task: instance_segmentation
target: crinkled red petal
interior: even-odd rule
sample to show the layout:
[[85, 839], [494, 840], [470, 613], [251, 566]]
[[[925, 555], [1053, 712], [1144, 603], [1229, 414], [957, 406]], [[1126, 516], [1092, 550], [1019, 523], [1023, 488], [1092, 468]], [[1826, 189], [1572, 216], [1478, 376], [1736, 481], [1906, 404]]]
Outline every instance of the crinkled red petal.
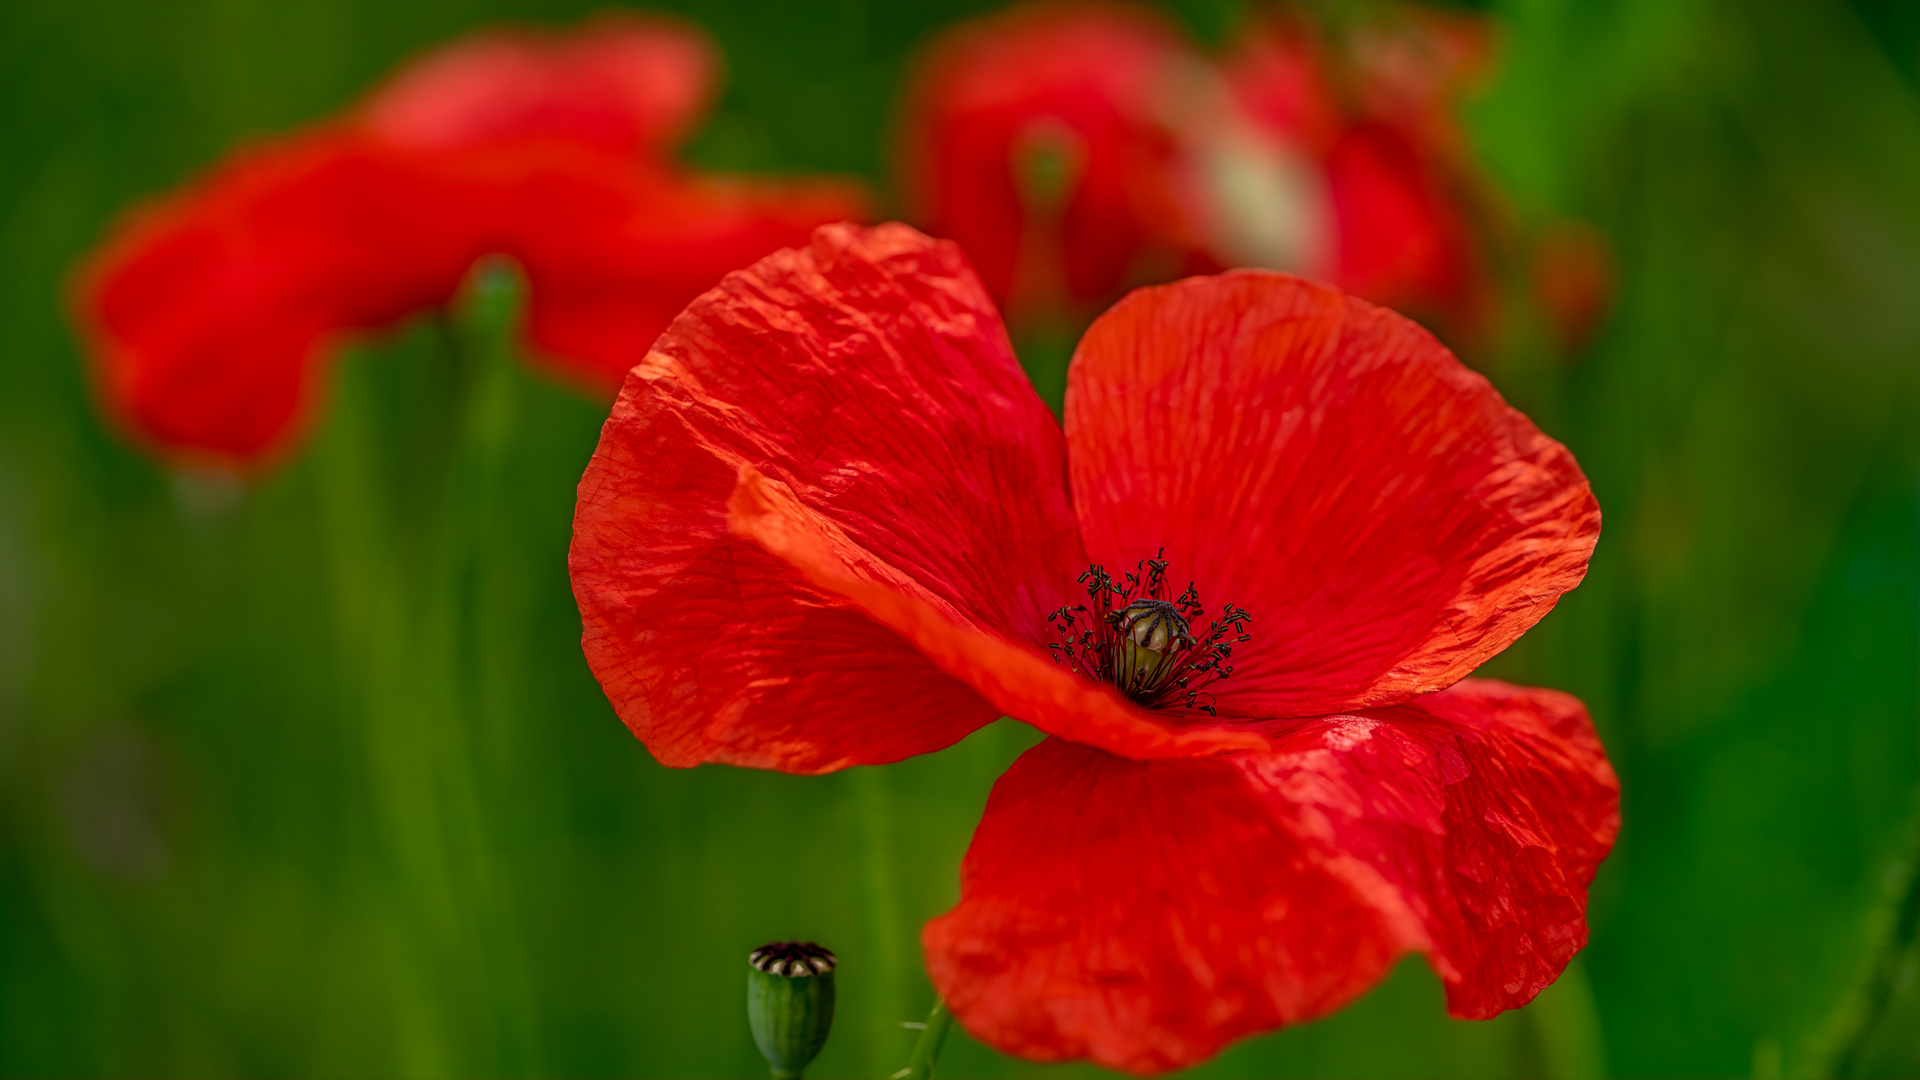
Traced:
[[856, 544], [827, 517], [804, 507], [785, 484], [770, 480], [745, 465], [730, 505], [732, 528], [792, 568], [814, 587], [845, 599], [910, 642], [943, 671], [963, 681], [1001, 712], [1021, 719], [1046, 732], [1135, 760], [1195, 756], [1262, 746], [1258, 736], [1221, 727], [1182, 727], [1132, 706], [1108, 686], [1075, 675], [1035, 649], [982, 627], [905, 575]]
[[1598, 506], [1570, 453], [1505, 404], [1484, 378], [1464, 368], [1425, 331], [1395, 314], [1321, 286], [1268, 272], [1242, 271], [1136, 291], [1096, 322], [1083, 339], [1070, 368], [1066, 412], [1075, 504], [1090, 557], [1114, 571], [1165, 550], [1176, 591], [1191, 579], [1211, 611], [1233, 602], [1252, 613], [1251, 641], [1235, 649], [1231, 678], [1212, 685], [1222, 717], [1309, 716], [1393, 703], [1452, 684], [1517, 638], [1583, 577], [1600, 525]]
[[[720, 486], [716, 463], [677, 438], [688, 434], [659, 432], [646, 442], [604, 443], [583, 483], [570, 566], [585, 625], [583, 643], [590, 665], [623, 721], [662, 763], [679, 768], [713, 762], [807, 774], [828, 772], [851, 765], [884, 763], [947, 746], [1001, 714], [966, 686], [941, 671], [913, 646], [836, 595], [812, 587], [752, 542], [718, 531], [703, 497]], [[625, 420], [618, 405], [611, 425]]]
[[689, 129], [706, 102], [718, 63], [705, 36], [688, 24], [660, 17], [604, 16], [570, 32], [500, 31], [475, 34], [435, 50], [409, 64], [369, 98], [359, 110], [358, 123], [399, 147], [436, 151], [531, 139], [550, 139], [624, 155], [658, 151]]
[[923, 936], [932, 981], [969, 1032], [998, 1049], [1035, 1060], [1086, 1059], [1145, 1074], [1196, 1064], [1234, 1039], [1326, 1014], [1363, 992], [1406, 950], [1424, 950], [1447, 986], [1450, 1012], [1476, 1018], [1525, 1003], [1554, 978], [1586, 940], [1585, 889], [1618, 830], [1617, 785], [1580, 703], [1563, 694], [1476, 680], [1393, 709], [1264, 726], [1265, 751], [1176, 761], [1134, 762], [1054, 739], [1025, 754], [996, 786], [963, 867], [961, 903], [927, 925]]
[[[1412, 743], [1430, 747], [1444, 784], [1444, 843], [1396, 849], [1383, 844], [1371, 858], [1420, 915], [1432, 940], [1430, 959], [1446, 985], [1450, 1013], [1479, 1020], [1525, 1004], [1552, 982], [1587, 941], [1586, 890], [1619, 832], [1619, 784], [1584, 706], [1570, 694], [1472, 678], [1446, 690], [1362, 715]], [[1363, 854], [1365, 843], [1357, 839], [1344, 846]]]
[[[723, 759], [804, 772], [896, 758], [945, 746], [999, 713], [881, 624], [734, 534], [727, 508], [744, 465], [777, 481], [877, 562], [974, 625], [1015, 640], [1029, 640], [1074, 587], [1081, 550], [1066, 492], [1064, 438], [1013, 358], [993, 305], [957, 248], [900, 226], [829, 226], [805, 249], [782, 251], [726, 278], [682, 313], [629, 378], [581, 485], [570, 566], [585, 625], [584, 650], [616, 709], [637, 735], [671, 765]], [[882, 689], [867, 693], [868, 673], [892, 664], [900, 673]], [[826, 640], [812, 638], [808, 619], [832, 623]], [[773, 746], [750, 735], [763, 727]]]

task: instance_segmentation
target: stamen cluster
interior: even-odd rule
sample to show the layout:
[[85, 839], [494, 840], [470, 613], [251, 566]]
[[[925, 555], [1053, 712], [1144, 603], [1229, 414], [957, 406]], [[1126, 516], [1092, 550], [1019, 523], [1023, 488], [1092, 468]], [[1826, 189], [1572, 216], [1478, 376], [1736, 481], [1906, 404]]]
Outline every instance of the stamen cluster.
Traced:
[[1082, 675], [1112, 684], [1131, 701], [1149, 708], [1185, 707], [1218, 716], [1213, 697], [1203, 688], [1230, 675], [1232, 646], [1251, 640], [1245, 629], [1251, 614], [1229, 603], [1197, 638], [1191, 629], [1206, 615], [1193, 582], [1176, 598], [1167, 598], [1166, 568], [1163, 549], [1116, 580], [1099, 565], [1092, 565], [1078, 579], [1087, 589], [1089, 603], [1062, 607], [1048, 616], [1062, 640], [1049, 646], [1055, 661]]

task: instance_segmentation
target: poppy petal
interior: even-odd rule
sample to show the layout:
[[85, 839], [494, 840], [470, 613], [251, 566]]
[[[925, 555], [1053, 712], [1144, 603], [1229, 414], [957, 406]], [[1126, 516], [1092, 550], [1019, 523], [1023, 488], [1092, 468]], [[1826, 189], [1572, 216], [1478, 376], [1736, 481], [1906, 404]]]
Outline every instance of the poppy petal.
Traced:
[[[1002, 715], [963, 684], [944, 674], [897, 634], [835, 598], [796, 581], [791, 570], [746, 540], [715, 534], [699, 503], [674, 504], [673, 493], [711, 490], [711, 463], [656, 444], [605, 449], [594, 459], [602, 473], [584, 482], [570, 567], [585, 626], [583, 646], [590, 665], [620, 717], [661, 763], [678, 768], [712, 762], [806, 774], [889, 762], [947, 746]], [[617, 514], [640, 511], [624, 529], [611, 523]], [[619, 472], [650, 477], [646, 487], [625, 482]]]
[[541, 365], [564, 379], [611, 398], [677, 313], [728, 273], [784, 247], [805, 245], [818, 225], [868, 216], [867, 198], [857, 183], [829, 180], [737, 181], [582, 159], [527, 171], [509, 195], [512, 238], [507, 246], [527, 271], [531, 292], [526, 331]]
[[[693, 301], [630, 376], [582, 482], [570, 562], [588, 659], [624, 721], [673, 765], [759, 753], [750, 739], [729, 744], [708, 734], [718, 723], [739, 734], [762, 724], [781, 744], [765, 765], [810, 772], [938, 749], [1000, 714], [898, 637], [734, 534], [728, 508], [743, 465], [780, 482], [871, 556], [974, 624], [1017, 640], [1036, 633], [1073, 588], [1082, 554], [1065, 486], [1064, 438], [1016, 363], [994, 308], [957, 247], [899, 226], [828, 226], [806, 248], [773, 254]], [[903, 670], [878, 690], [868, 685], [883, 662]], [[831, 622], [833, 638], [809, 640], [809, 620]], [[651, 628], [675, 626], [671, 639]]]
[[396, 146], [435, 151], [529, 139], [553, 139], [621, 154], [661, 148], [690, 128], [706, 101], [718, 63], [706, 38], [695, 28], [669, 19], [608, 15], [569, 33], [498, 31], [472, 35], [433, 51], [406, 66], [363, 104], [358, 123]]
[[1451, 1013], [1476, 1018], [1525, 1003], [1547, 985], [1585, 941], [1585, 890], [1617, 827], [1617, 786], [1579, 702], [1565, 695], [1477, 681], [1393, 710], [1269, 725], [1265, 752], [1142, 763], [1053, 739], [1028, 751], [997, 784], [962, 868], [962, 902], [923, 931], [931, 978], [968, 1031], [998, 1049], [1037, 1061], [1083, 1058], [1134, 1072], [1156, 1072], [1199, 1063], [1236, 1038], [1326, 1014], [1365, 991], [1407, 950], [1424, 950], [1447, 986]]
[[140, 438], [177, 457], [251, 467], [287, 444], [311, 409], [315, 362], [328, 335], [380, 326], [450, 296], [474, 259], [488, 249], [475, 221], [487, 217], [486, 193], [446, 186], [424, 163], [351, 133], [323, 131], [249, 149], [183, 194], [155, 202], [135, 213], [81, 273], [76, 306], [98, 357], [100, 381], [108, 406]]
[[1422, 148], [1404, 133], [1383, 125], [1357, 125], [1344, 133], [1328, 153], [1325, 168], [1338, 231], [1338, 261], [1332, 278], [1341, 288], [1380, 304], [1472, 332], [1485, 322], [1486, 276], [1479, 265], [1474, 234], [1465, 210], [1451, 190], [1439, 156]]
[[1258, 736], [1221, 727], [1181, 727], [1150, 716], [1126, 702], [1108, 686], [1076, 676], [1033, 649], [981, 628], [897, 570], [853, 543], [833, 522], [801, 505], [788, 487], [744, 465], [730, 508], [734, 532], [754, 540], [817, 588], [845, 599], [916, 646], [942, 671], [962, 680], [999, 710], [1057, 736], [1134, 759], [1193, 756], [1263, 746]]
[[1569, 694], [1486, 679], [1467, 679], [1447, 690], [1363, 715], [1431, 749], [1445, 787], [1444, 844], [1421, 859], [1383, 848], [1370, 857], [1419, 911], [1432, 939], [1431, 960], [1447, 986], [1449, 1012], [1458, 1017], [1481, 1019], [1525, 1004], [1556, 978], [1587, 939], [1586, 890], [1619, 830], [1619, 784], [1584, 706]]
[[349, 129], [323, 129], [243, 151], [187, 192], [148, 205], [124, 225], [82, 273], [78, 301], [108, 404], [138, 438], [180, 458], [255, 467], [291, 443], [310, 411], [329, 344], [355, 332], [381, 328], [449, 300], [476, 258], [489, 253], [509, 254], [524, 266], [532, 286], [526, 330], [542, 368], [609, 397], [675, 313], [729, 270], [806, 237], [820, 224], [865, 212], [859, 187], [834, 181], [733, 182], [644, 167], [583, 148], [552, 144], [481, 147], [445, 153], [403, 151]]
[[1128, 569], [1164, 548], [1175, 587], [1191, 579], [1207, 605], [1236, 604], [1252, 613], [1251, 641], [1234, 652], [1232, 677], [1211, 687], [1223, 717], [1311, 716], [1393, 703], [1450, 685], [1511, 643], [1581, 580], [1599, 531], [1599, 509], [1575, 460], [1414, 323], [1337, 291], [1272, 272], [1240, 271], [1135, 292], [1093, 324], [1070, 366], [1066, 413], [1075, 504], [1091, 560]]

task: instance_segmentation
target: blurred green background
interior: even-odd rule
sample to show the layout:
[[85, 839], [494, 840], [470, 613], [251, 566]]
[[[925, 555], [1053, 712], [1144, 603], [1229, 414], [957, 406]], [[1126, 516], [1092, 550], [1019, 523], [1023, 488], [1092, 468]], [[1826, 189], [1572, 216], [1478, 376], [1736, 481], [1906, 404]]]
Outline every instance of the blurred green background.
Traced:
[[[494, 345], [514, 308], [510, 281], [483, 277], [457, 311], [347, 356], [316, 438], [284, 468], [251, 486], [165, 472], [102, 428], [63, 309], [64, 276], [118, 208], [189, 178], [244, 136], [286, 130], [337, 108], [412, 51], [502, 16], [570, 23], [591, 6], [566, 2], [9, 3], [0, 7], [0, 1074], [764, 1076], [743, 1016], [744, 953], [771, 937], [815, 937], [842, 955], [841, 1018], [815, 1076], [884, 1076], [902, 1065], [931, 997], [918, 957], [918, 924], [956, 899], [956, 865], [993, 779], [1032, 737], [1006, 721], [939, 755], [812, 780], [724, 768], [660, 769], [617, 722], [582, 661], [564, 563], [574, 486], [605, 410], [531, 375]], [[1920, 354], [1920, 5], [1517, 0], [1491, 5], [1506, 27], [1500, 74], [1466, 115], [1479, 154], [1521, 223], [1584, 218], [1611, 237], [1619, 270], [1615, 312], [1590, 349], [1569, 360], [1523, 322], [1473, 362], [1581, 459], [1607, 516], [1589, 580], [1489, 673], [1576, 692], [1590, 704], [1624, 783], [1625, 830], [1592, 895], [1592, 945], [1535, 1005], [1482, 1024], [1446, 1020], [1437, 982], [1416, 959], [1343, 1014], [1231, 1048], [1197, 1076], [1920, 1075], [1914, 896], [1919, 785], [1920, 548], [1915, 381]], [[885, 185], [891, 102], [911, 48], [983, 4], [670, 4], [710, 29], [730, 66], [726, 90], [688, 156], [711, 168], [851, 172]], [[948, 1076], [1082, 1075], [1008, 1060], [956, 1034], [941, 1063]], [[1218, 42], [1240, 7], [1172, 5], [1199, 39]]]

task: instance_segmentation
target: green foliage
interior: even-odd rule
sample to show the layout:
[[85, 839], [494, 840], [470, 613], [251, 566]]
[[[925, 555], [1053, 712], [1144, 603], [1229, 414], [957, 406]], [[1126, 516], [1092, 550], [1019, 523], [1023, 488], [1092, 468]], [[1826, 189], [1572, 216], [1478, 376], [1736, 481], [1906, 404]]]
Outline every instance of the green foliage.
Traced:
[[[1821, 5], [1571, 5], [1513, 4], [1514, 63], [1476, 115], [1484, 155], [1527, 213], [1572, 212], [1600, 224], [1619, 248], [1621, 290], [1614, 320], [1592, 353], [1568, 373], [1517, 350], [1499, 374], [1522, 407], [1551, 418], [1592, 476], [1608, 522], [1589, 582], [1503, 664], [1522, 678], [1570, 687], [1592, 703], [1624, 780], [1625, 835], [1601, 882], [1590, 963], [1612, 1065], [1623, 1073], [1821, 1075], [1836, 1065], [1851, 1003], [1881, 949], [1916, 850], [1914, 365], [1920, 347], [1920, 145], [1891, 133], [1915, 125], [1915, 100], [1860, 25]], [[1907, 1012], [1904, 1066], [1912, 1072], [1913, 1013]]]
[[[775, 937], [830, 940], [840, 955], [839, 1030], [811, 1072], [884, 1077], [906, 1063], [931, 996], [917, 957], [916, 927], [954, 901], [956, 865], [993, 780], [1033, 736], [1005, 721], [938, 755], [821, 778], [657, 766], [615, 720], [582, 661], [564, 561], [574, 488], [605, 410], [543, 381], [497, 347], [516, 295], [509, 276], [479, 274], [457, 313], [353, 350], [336, 373], [312, 443], [257, 483], [169, 473], [120, 441], [96, 416], [60, 293], [67, 269], [129, 200], [181, 182], [240, 139], [286, 129], [340, 106], [405, 55], [485, 19], [573, 20], [592, 4], [459, 1], [407, 4], [290, 2], [0, 5], [0, 948], [0, 1072], [12, 1074], [757, 1075], [763, 1070], [740, 1012], [740, 957]], [[1233, 1048], [1197, 1075], [1913, 1075], [1916, 1062], [1912, 885], [1920, 820], [1915, 379], [1920, 337], [1920, 167], [1910, 5], [1513, 1], [1502, 73], [1471, 114], [1476, 144], [1521, 230], [1567, 215], [1593, 221], [1615, 244], [1620, 285], [1613, 317], [1584, 356], [1561, 356], [1524, 324], [1475, 363], [1581, 458], [1608, 518], [1590, 580], [1492, 670], [1579, 693], [1591, 704], [1625, 783], [1626, 834], [1595, 890], [1592, 947], [1534, 1006], [1482, 1024], [1446, 1020], [1437, 984], [1416, 959], [1343, 1014]], [[679, 4], [720, 40], [730, 80], [688, 155], [713, 167], [846, 171], [885, 182], [892, 102], [910, 46], [979, 4]], [[956, 1032], [939, 1063], [944, 1076], [1083, 1075], [1007, 1060]], [[1183, 3], [1175, 15], [1216, 41], [1240, 6]], [[1070, 340], [1036, 342], [1053, 389]]]

